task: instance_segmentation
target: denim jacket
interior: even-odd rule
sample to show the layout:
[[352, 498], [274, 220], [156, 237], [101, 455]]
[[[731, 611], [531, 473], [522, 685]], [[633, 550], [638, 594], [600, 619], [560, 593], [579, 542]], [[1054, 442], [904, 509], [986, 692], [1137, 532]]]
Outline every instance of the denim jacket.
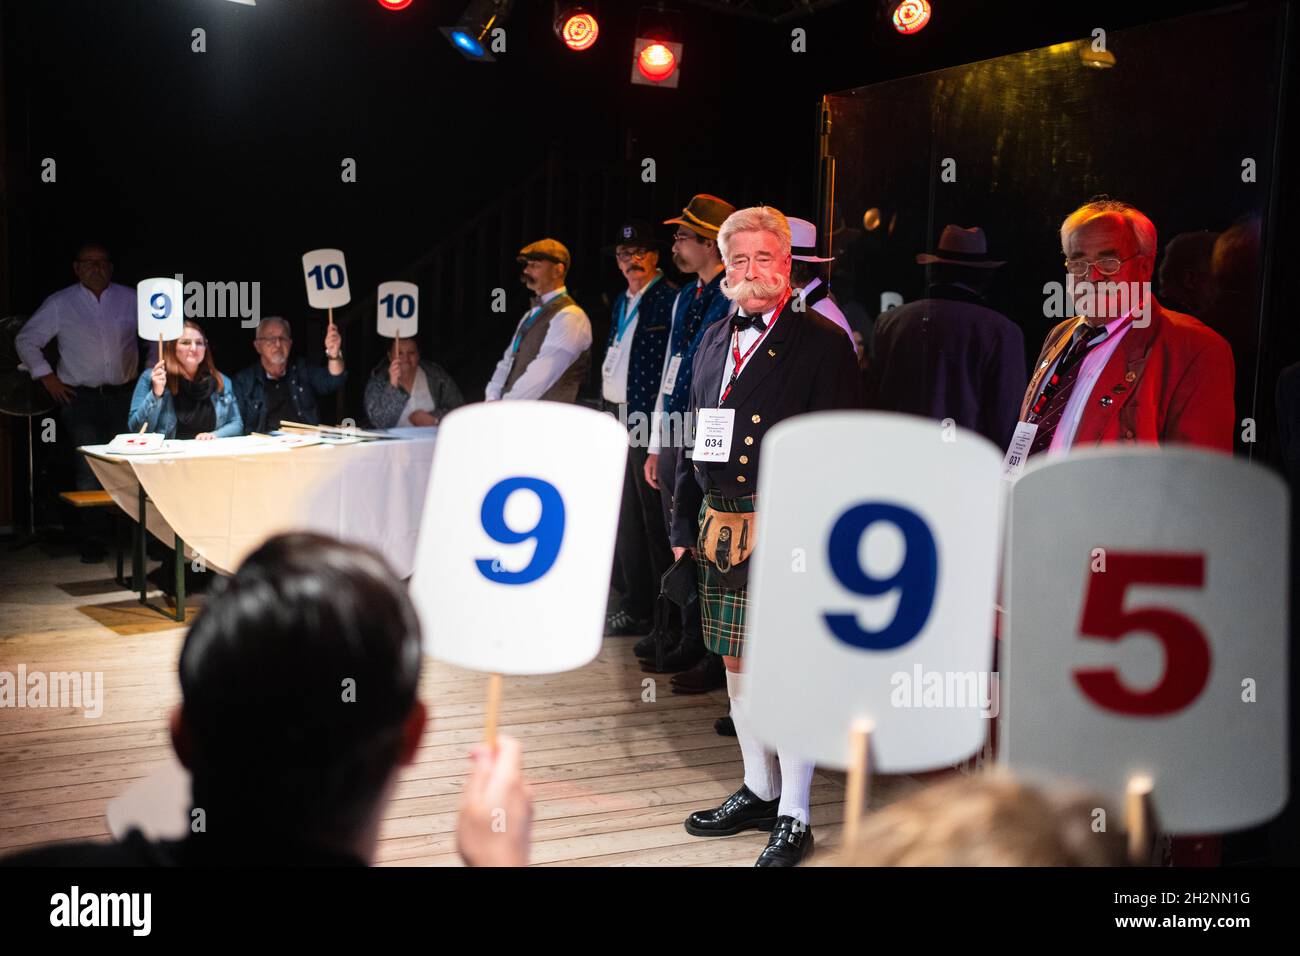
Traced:
[[[305, 359], [300, 358], [290, 362], [285, 374], [294, 417], [288, 420], [310, 425], [320, 424], [318, 397], [338, 392], [346, 384], [347, 372], [332, 376], [326, 368], [308, 365]], [[259, 362], [242, 370], [234, 376], [231, 384], [245, 429], [249, 433], [266, 431], [266, 400], [265, 389], [266, 375]]]
[[[177, 419], [171, 392], [165, 388], [161, 397], [153, 395], [151, 379], [153, 368], [148, 368], [140, 375], [133, 396], [127, 426], [129, 431], [136, 432], [148, 421], [150, 432], [160, 432], [170, 439], [176, 438]], [[223, 375], [224, 390], [214, 391], [211, 397], [216, 413], [216, 423], [212, 433], [217, 438], [237, 436], [243, 434], [243, 424], [233, 390], [230, 378]]]

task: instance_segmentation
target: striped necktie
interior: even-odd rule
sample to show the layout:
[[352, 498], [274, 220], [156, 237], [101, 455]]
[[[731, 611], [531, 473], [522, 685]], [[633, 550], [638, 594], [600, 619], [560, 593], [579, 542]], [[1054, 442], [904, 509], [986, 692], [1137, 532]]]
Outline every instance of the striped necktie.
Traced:
[[1078, 328], [1070, 345], [1060, 359], [1031, 410], [1030, 421], [1039, 425], [1029, 451], [1030, 457], [1048, 448], [1070, 398], [1086, 353], [1093, 342], [1106, 333], [1105, 326], [1095, 327], [1085, 323]]

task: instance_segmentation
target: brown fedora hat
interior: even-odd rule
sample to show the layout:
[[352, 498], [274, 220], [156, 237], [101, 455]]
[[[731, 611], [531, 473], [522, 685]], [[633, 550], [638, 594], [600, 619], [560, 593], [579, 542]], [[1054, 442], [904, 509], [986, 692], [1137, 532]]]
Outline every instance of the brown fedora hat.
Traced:
[[942, 263], [973, 268], [998, 268], [1006, 263], [1002, 260], [991, 260], [987, 254], [987, 244], [984, 232], [980, 227], [963, 228], [951, 224], [944, 227], [939, 240], [937, 252], [931, 253], [921, 253], [916, 256], [916, 262], [923, 265], [935, 263]]
[[690, 201], [679, 216], [665, 221], [664, 224], [682, 225], [707, 238], [716, 239], [719, 231], [726, 218], [736, 211], [734, 206], [718, 197], [708, 194], [696, 194]]

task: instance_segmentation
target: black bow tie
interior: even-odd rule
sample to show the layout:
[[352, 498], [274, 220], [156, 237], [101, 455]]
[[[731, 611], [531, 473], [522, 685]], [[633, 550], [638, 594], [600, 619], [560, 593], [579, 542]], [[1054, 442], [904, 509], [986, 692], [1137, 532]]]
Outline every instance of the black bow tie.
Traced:
[[766, 324], [761, 315], [747, 315], [739, 311], [731, 318], [731, 326], [734, 330], [743, 331], [752, 326], [761, 332], [766, 328]]

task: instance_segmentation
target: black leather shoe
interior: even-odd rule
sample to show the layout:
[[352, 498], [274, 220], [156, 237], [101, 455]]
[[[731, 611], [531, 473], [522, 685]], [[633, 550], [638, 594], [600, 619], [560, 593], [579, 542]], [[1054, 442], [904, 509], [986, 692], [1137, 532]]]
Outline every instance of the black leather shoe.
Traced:
[[671, 680], [674, 694], [699, 694], [726, 687], [726, 671], [720, 655], [707, 652], [694, 667], [684, 672], [675, 675]]
[[679, 643], [681, 635], [679, 630], [663, 629], [654, 629], [634, 645], [633, 652], [636, 657], [644, 661], [653, 661], [657, 654], [661, 645], [666, 656]]
[[721, 736], [735, 737], [737, 736], [732, 716], [728, 715], [715, 720], [714, 727], [716, 733]]
[[694, 667], [708, 653], [702, 641], [698, 639], [683, 639], [665, 657], [664, 661], [663, 672], [676, 674], [684, 672]]
[[645, 635], [651, 630], [651, 621], [635, 617], [622, 610], [620, 610], [607, 617], [605, 636], [622, 636]]
[[727, 798], [719, 807], [709, 810], [693, 812], [686, 820], [684, 826], [688, 833], [697, 836], [729, 836], [750, 829], [771, 830], [777, 821], [776, 811], [780, 800], [761, 801], [747, 786], [742, 785], [740, 789]]
[[812, 854], [814, 844], [814, 840], [811, 826], [803, 823], [793, 816], [780, 816], [772, 829], [768, 844], [757, 859], [755, 866], [762, 867], [794, 867]]

